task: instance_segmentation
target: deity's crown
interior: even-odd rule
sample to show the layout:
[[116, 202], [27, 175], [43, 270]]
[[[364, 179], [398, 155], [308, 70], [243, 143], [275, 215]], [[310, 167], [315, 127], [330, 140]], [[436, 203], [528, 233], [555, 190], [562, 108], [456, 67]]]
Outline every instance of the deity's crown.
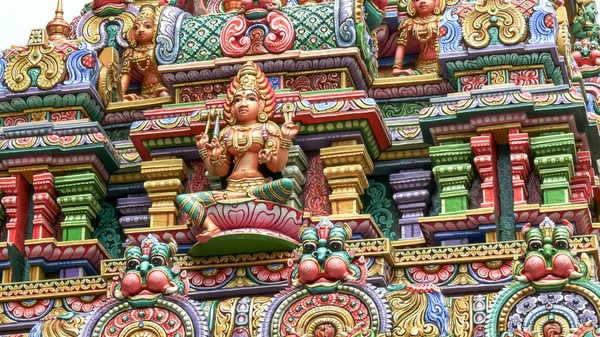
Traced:
[[547, 217], [545, 217], [545, 219], [539, 224], [539, 228], [542, 233], [544, 237], [552, 237], [555, 228], [555, 224], [552, 220]]
[[239, 84], [237, 90], [251, 90], [260, 95], [260, 89], [258, 83], [257, 84], [258, 71], [256, 67], [253, 63], [247, 62], [243, 66], [239, 74]]
[[224, 108], [224, 115], [229, 124], [235, 124], [235, 118], [232, 117], [231, 112], [231, 108], [236, 92], [243, 90], [250, 90], [257, 94], [260, 100], [264, 102], [264, 108], [258, 117], [258, 121], [262, 123], [266, 122], [271, 117], [275, 111], [276, 104], [275, 93], [271, 83], [259, 67], [251, 61], [247, 61], [241, 68], [228, 87], [227, 92], [227, 96]]
[[151, 234], [149, 234], [141, 243], [141, 245], [142, 251], [144, 255], [150, 255], [153, 246], [159, 243], [157, 239]]
[[154, 21], [156, 14], [156, 10], [154, 6], [150, 5], [143, 5], [140, 9], [138, 17], [137, 16], [136, 21], [143, 21], [147, 20]]

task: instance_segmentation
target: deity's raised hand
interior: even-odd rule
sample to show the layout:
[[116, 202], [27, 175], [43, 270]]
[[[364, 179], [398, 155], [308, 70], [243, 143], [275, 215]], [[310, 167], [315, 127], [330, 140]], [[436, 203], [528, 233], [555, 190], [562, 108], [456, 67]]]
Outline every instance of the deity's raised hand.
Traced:
[[223, 152], [223, 149], [219, 143], [218, 138], [214, 136], [211, 142], [206, 144], [206, 148], [209, 154], [211, 160], [216, 160], [220, 157]]
[[282, 137], [286, 139], [291, 139], [298, 134], [299, 130], [298, 126], [295, 123], [291, 122], [285, 122], [281, 127]]
[[199, 135], [195, 136], [197, 148], [200, 150], [200, 149], [204, 149], [208, 148], [205, 146], [211, 141], [206, 133], [203, 133]]

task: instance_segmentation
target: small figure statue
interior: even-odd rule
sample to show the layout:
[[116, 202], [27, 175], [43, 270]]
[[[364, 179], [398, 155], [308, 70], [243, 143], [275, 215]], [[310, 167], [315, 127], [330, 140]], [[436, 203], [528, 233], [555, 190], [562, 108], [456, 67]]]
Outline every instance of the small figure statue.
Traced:
[[[445, 6], [445, 0], [409, 0], [407, 7], [408, 17], [402, 20], [398, 29], [400, 33], [398, 39], [398, 45], [396, 50], [395, 59], [393, 66], [393, 76], [436, 73], [439, 71], [438, 56], [438, 49], [439, 21]], [[409, 70], [403, 69], [403, 61], [408, 40], [412, 37], [416, 38], [419, 41], [420, 49], [419, 55], [414, 70]]]
[[284, 114], [286, 121], [281, 127], [269, 120], [275, 111], [276, 101], [272, 85], [255, 63], [246, 62], [228, 88], [224, 109], [224, 117], [228, 124], [221, 132], [210, 140], [206, 132], [196, 137], [199, 153], [210, 175], [224, 177], [228, 175], [226, 191], [213, 191], [179, 195], [176, 200], [180, 208], [198, 224], [203, 223], [203, 234], [196, 237], [200, 241], [207, 240], [220, 230], [204, 216], [203, 205], [209, 205], [225, 200], [245, 198], [252, 198], [281, 203], [285, 203], [291, 195], [293, 184], [289, 178], [283, 178], [269, 183], [259, 171], [259, 165], [264, 163], [271, 172], [281, 172], [287, 164], [292, 139], [298, 132], [298, 128], [292, 121], [290, 116]]
[[594, 41], [590, 41], [587, 39], [583, 39], [574, 43], [574, 50], [572, 54], [573, 58], [576, 62], [578, 66], [596, 66], [600, 65], [600, 52], [598, 42]]
[[577, 14], [573, 20], [572, 29], [573, 35], [578, 39], [586, 39], [599, 42], [600, 25], [596, 21], [596, 17], [598, 13], [595, 7], [595, 2], [592, 0], [577, 0]]
[[[155, 56], [154, 57], [155, 37], [155, 24], [156, 8], [151, 5], [143, 5], [140, 9], [140, 13], [128, 35], [129, 42], [131, 47], [125, 50], [123, 58], [124, 60], [121, 73], [122, 77], [121, 79], [124, 101], [130, 101], [158, 97], [165, 97], [169, 96], [168, 90], [164, 86], [161, 81]], [[141, 95], [133, 94], [125, 94], [132, 80], [136, 82], [141, 82]]]

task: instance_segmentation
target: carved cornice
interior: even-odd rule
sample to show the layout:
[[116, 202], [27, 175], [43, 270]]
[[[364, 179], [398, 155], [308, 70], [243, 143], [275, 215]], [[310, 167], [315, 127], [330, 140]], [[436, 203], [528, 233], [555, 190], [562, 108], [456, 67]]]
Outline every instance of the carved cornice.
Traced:
[[92, 294], [101, 294], [107, 292], [108, 286], [102, 277], [84, 277], [86, 278], [67, 279], [33, 282], [28, 282], [5, 284], [0, 285], [0, 302], [29, 300], [45, 298], [59, 298], [71, 296], [78, 296]]

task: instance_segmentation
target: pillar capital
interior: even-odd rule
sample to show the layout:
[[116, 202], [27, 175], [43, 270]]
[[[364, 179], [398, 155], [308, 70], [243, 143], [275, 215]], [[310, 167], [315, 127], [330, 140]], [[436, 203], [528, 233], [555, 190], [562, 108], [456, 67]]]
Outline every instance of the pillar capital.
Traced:
[[152, 205], [148, 211], [151, 217], [150, 224], [150, 228], [176, 226], [178, 211], [175, 202], [176, 196], [184, 192], [184, 187], [182, 181], [186, 179], [188, 175], [188, 169], [183, 160], [175, 158], [166, 158], [143, 162], [141, 166], [141, 173], [147, 179], [143, 186], [148, 193], [148, 198], [152, 201]]
[[188, 171], [187, 167], [182, 159], [161, 159], [149, 161], [142, 162], [141, 167], [141, 172], [144, 177], [148, 180], [156, 180], [173, 178], [178, 179], [181, 181], [185, 180], [187, 177]]
[[469, 201], [469, 191], [474, 175], [472, 164], [473, 158], [470, 143], [452, 143], [450, 144], [444, 144], [430, 148], [430, 156], [434, 165], [432, 170], [438, 184], [441, 188], [440, 196], [442, 203], [441, 214], [460, 212], [464, 212], [468, 209]]
[[571, 133], [551, 133], [531, 138], [531, 150], [535, 158], [534, 160], [535, 168], [539, 173], [541, 180], [541, 189], [543, 197], [543, 201], [545, 205], [553, 205], [570, 204], [571, 194], [571, 189], [570, 182], [575, 173], [575, 164], [577, 160], [574, 135]]
[[363, 207], [360, 197], [368, 186], [367, 175], [373, 172], [374, 166], [365, 146], [354, 141], [347, 141], [345, 142], [334, 142], [331, 147], [321, 149], [320, 156], [325, 166], [324, 173], [332, 192], [329, 198], [332, 204], [332, 210], [333, 214], [359, 214]]
[[90, 239], [94, 229], [91, 222], [98, 214], [101, 208], [98, 201], [105, 198], [107, 189], [105, 184], [95, 173], [83, 172], [79, 172], [63, 176], [55, 177], [55, 189], [59, 196], [57, 201], [60, 206], [65, 217], [61, 224], [63, 232], [63, 241], [85, 240]]

